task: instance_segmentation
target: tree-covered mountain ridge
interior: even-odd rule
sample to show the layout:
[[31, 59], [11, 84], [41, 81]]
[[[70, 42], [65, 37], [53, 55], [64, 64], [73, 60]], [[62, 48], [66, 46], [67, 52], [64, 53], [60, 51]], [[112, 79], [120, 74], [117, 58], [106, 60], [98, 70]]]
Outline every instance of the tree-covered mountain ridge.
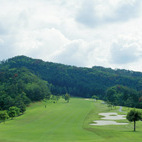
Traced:
[[142, 73], [138, 72], [121, 69], [114, 70], [110, 68], [106, 68], [99, 66], [95, 66], [91, 68], [73, 66], [56, 63], [48, 62], [43, 61], [39, 59], [34, 59], [29, 57], [23, 56], [16, 56], [5, 61], [1, 61], [0, 68], [1, 73], [3, 71], [1, 70], [18, 69], [25, 68], [32, 73], [37, 76], [41, 79], [47, 81], [51, 84], [52, 84], [51, 91], [54, 94], [63, 94], [68, 93], [72, 95], [73, 96], [86, 97], [90, 97], [93, 95], [97, 95], [102, 100], [105, 96], [107, 88], [117, 85], [121, 85], [126, 86], [130, 88], [132, 88], [138, 91], [142, 91]]

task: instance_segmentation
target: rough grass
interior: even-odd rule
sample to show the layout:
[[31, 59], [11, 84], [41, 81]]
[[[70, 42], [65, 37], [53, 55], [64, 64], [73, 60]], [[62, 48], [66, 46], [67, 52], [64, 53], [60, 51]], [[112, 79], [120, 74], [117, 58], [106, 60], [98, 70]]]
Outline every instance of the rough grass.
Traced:
[[[95, 120], [101, 119], [98, 113], [105, 112], [117, 112], [119, 115], [119, 107], [114, 108], [116, 109], [110, 110], [106, 105], [101, 103], [101, 101], [88, 101], [84, 99], [78, 98], [72, 98], [69, 103], [65, 103], [65, 101], [61, 100], [57, 103], [53, 104], [49, 103], [45, 109], [44, 104], [40, 103], [42, 102], [35, 103], [30, 106], [24, 115], [18, 117], [13, 120], [9, 120], [5, 123], [0, 123], [0, 142], [115, 142], [121, 142], [119, 141], [128, 142], [142, 142], [141, 136], [142, 132], [142, 122], [137, 122], [137, 132], [133, 132], [133, 123], [123, 126], [94, 126], [88, 125]], [[125, 113], [126, 113], [128, 109], [124, 107]], [[125, 122], [129, 122], [126, 119]]]
[[108, 115], [111, 116], [118, 116], [114, 114], [110, 114], [112, 115]]

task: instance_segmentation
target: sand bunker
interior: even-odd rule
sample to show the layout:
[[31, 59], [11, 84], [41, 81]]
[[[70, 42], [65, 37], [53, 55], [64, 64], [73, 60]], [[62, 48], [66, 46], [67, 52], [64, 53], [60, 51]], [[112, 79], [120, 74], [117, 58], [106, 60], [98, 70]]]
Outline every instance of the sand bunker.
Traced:
[[118, 123], [115, 121], [106, 121], [109, 120], [121, 120], [126, 119], [125, 116], [127, 115], [119, 115], [116, 113], [100, 113], [98, 114], [105, 117], [100, 118], [105, 120], [102, 120], [92, 121], [95, 122], [89, 125], [125, 125], [129, 123]]
[[126, 117], [126, 115], [119, 115], [116, 113], [100, 113], [98, 114], [105, 117], [101, 118], [102, 119], [103, 119], [107, 120], [105, 119], [110, 120], [118, 120], [127, 119], [123, 117]]

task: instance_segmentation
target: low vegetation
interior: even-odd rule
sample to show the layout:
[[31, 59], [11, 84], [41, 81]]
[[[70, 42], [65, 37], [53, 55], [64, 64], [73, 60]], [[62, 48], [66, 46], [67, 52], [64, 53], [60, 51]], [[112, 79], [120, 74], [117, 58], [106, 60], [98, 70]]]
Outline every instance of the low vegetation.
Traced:
[[[134, 130], [135, 132], [136, 121], [138, 121], [137, 126], [138, 129], [137, 134], [137, 138], [134, 134], [130, 134], [132, 125], [131, 123], [127, 126], [90, 126], [89, 124], [96, 120], [100, 119], [98, 113], [112, 111], [117, 111], [117, 113], [125, 113], [118, 111], [118, 105], [136, 108], [142, 108], [142, 73], [124, 70], [113, 70], [109, 68], [98, 67], [84, 68], [63, 65], [30, 58], [23, 56], [19, 56], [0, 62], [0, 122], [5, 122], [0, 124], [0, 142], [13, 142], [11, 141], [20, 142], [18, 141], [26, 142], [53, 141], [51, 142], [69, 141], [67, 142], [74, 141], [80, 142], [85, 141], [108, 142], [119, 141], [131, 142], [134, 138], [138, 141], [140, 141], [140, 133], [142, 130], [142, 124], [137, 120], [141, 120], [141, 113], [130, 111], [127, 116], [127, 118], [130, 122], [134, 122]], [[70, 96], [89, 98], [93, 98], [92, 100], [88, 99], [74, 98], [70, 100]], [[103, 100], [107, 103], [100, 103], [99, 99]], [[127, 123], [128, 123], [127, 119], [122, 121]], [[128, 113], [128, 108], [124, 111]], [[122, 136], [120, 140], [120, 135]]]
[[70, 96], [67, 92], [64, 97], [65, 101], [68, 102], [69, 102], [70, 98]]
[[[5, 124], [0, 122], [0, 142], [20, 142], [18, 141], [25, 142], [44, 142], [48, 141], [57, 142], [86, 142], [90, 141], [97, 142], [112, 142], [116, 141], [117, 142], [121, 141], [128, 142], [141, 142], [142, 125], [142, 121], [137, 121], [137, 133], [132, 133], [133, 123], [131, 123], [126, 120], [118, 120], [118, 122], [130, 123], [126, 125], [121, 125], [93, 126], [89, 125], [95, 120], [98, 120], [102, 118], [97, 114], [108, 112], [117, 112], [119, 115], [119, 107], [113, 108], [113, 110], [109, 109], [106, 104], [102, 104], [102, 101], [98, 101], [94, 102], [93, 100], [87, 100], [80, 98], [71, 98], [70, 103], [66, 103], [64, 99], [60, 99], [57, 103], [48, 102], [46, 108], [42, 102], [32, 103], [25, 113], [19, 117], [15, 117], [12, 121], [11, 119], [7, 120]], [[128, 111], [128, 108], [123, 108], [123, 112], [120, 113], [127, 114], [124, 112], [130, 111], [131, 107]]]

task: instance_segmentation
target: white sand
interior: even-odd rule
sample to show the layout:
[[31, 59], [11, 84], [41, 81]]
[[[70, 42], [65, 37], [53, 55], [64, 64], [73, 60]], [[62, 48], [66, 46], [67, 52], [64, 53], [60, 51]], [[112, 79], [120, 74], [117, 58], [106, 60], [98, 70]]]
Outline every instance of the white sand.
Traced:
[[109, 120], [122, 120], [126, 119], [126, 117], [125, 119], [126, 115], [119, 115], [116, 113], [100, 113], [98, 114], [105, 117], [102, 118], [100, 118], [105, 120], [98, 120], [93, 122], [96, 122], [89, 125], [125, 125], [129, 123], [118, 123], [115, 121], [106, 121]]
[[[116, 113], [99, 113], [99, 115], [104, 116], [102, 119], [113, 120], [119, 120], [126, 119], [126, 117], [125, 119], [126, 115], [119, 115]], [[116, 115], [114, 116], [111, 115]]]

